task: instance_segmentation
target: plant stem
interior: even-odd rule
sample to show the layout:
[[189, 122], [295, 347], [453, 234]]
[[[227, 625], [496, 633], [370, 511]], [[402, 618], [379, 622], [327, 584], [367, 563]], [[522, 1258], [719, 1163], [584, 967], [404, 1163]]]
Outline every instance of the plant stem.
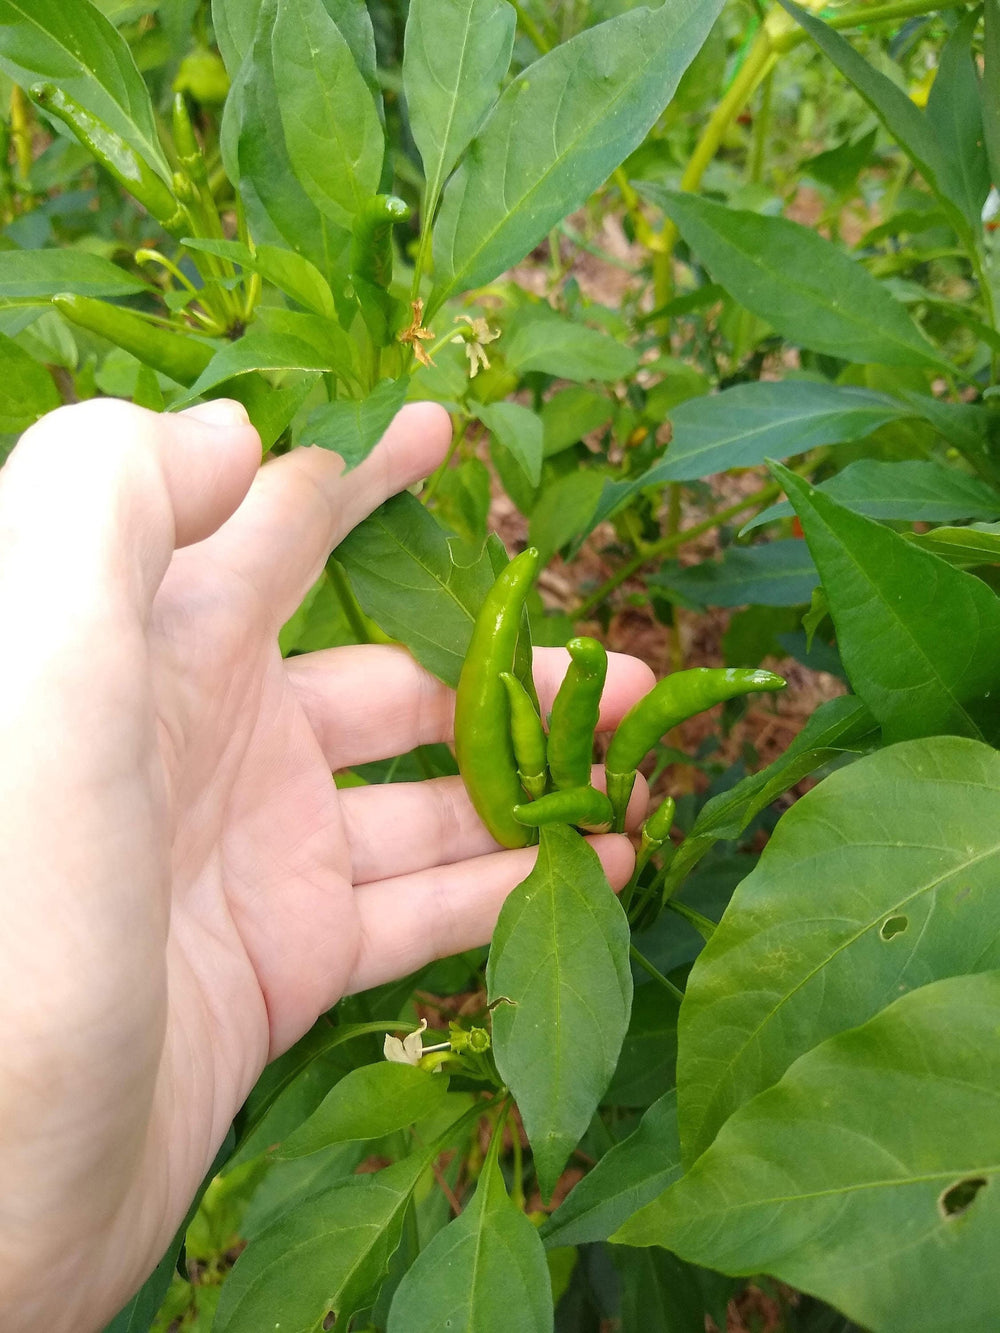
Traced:
[[778, 483], [770, 483], [762, 489], [688, 528], [668, 535], [662, 539], [643, 548], [603, 584], [579, 604], [572, 613], [574, 620], [585, 620], [613, 592], [641, 568], [671, 554], [689, 542], [747, 510], [768, 504], [782, 493]]
[[[897, 2], [848, 10], [824, 20], [827, 26], [836, 30], [867, 27], [876, 24], [891, 23], [909, 18], [932, 15], [943, 9], [966, 7], [968, 0], [915, 0], [897, 0]], [[809, 36], [804, 29], [799, 29], [779, 35], [774, 42], [774, 48], [779, 53], [783, 53], [797, 46]]]
[[670, 981], [647, 959], [639, 951], [634, 945], [630, 944], [629, 952], [631, 957], [642, 969], [674, 998], [679, 1002], [684, 1000], [684, 992]]
[[706, 942], [711, 938], [716, 928], [716, 924], [702, 914], [684, 904], [673, 899], [669, 899], [665, 905], [668, 909], [689, 922], [698, 932]]
[[471, 419], [465, 416], [453, 433], [451, 442], [445, 458], [429, 479], [420, 498], [422, 503], [426, 506], [434, 496], [444, 475], [448, 469], [467, 432]]
[[373, 642], [370, 627], [353, 592], [343, 568], [332, 555], [326, 562], [326, 573], [347, 620], [359, 643], [366, 644]]
[[535, 46], [541, 55], [545, 55], [552, 49], [552, 45], [539, 28], [532, 17], [528, 14], [523, 5], [516, 0], [511, 0], [517, 16], [518, 24]]

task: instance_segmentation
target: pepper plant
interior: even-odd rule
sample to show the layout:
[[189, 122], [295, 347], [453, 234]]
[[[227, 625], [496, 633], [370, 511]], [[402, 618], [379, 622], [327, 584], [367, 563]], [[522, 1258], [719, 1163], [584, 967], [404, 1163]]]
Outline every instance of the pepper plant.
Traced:
[[[241, 0], [148, 4], [0, 0], [0, 64], [7, 115], [0, 129], [0, 438], [4, 443], [58, 402], [104, 392], [161, 410], [224, 394], [245, 402], [268, 452], [317, 443], [357, 465], [407, 398], [434, 397], [454, 414], [454, 450], [420, 495], [397, 496], [345, 541], [281, 639], [287, 653], [388, 636], [459, 692], [458, 763], [500, 842], [540, 840], [536, 867], [505, 904], [492, 946], [342, 1003], [262, 1074], [171, 1251], [111, 1330], [503, 1329], [722, 1328], [755, 1298], [785, 1330], [988, 1328], [996, 1305], [1000, 940], [996, 892], [1000, 701], [997, 193], [1000, 171], [1000, 0], [795, 5], [791, 0], [669, 0], [653, 9], [605, 0], [556, 7], [502, 0]], [[591, 784], [592, 737], [605, 653], [629, 612], [663, 628], [670, 673], [610, 743], [606, 797]], [[723, 747], [741, 695], [780, 687], [843, 680], [772, 763]], [[652, 745], [653, 812], [642, 827], [634, 879], [616, 901], [581, 830], [621, 820], [637, 768]], [[530, 640], [569, 646], [571, 667], [549, 720], [539, 717], [530, 678]], [[457, 771], [450, 750], [434, 747], [337, 777], [338, 783], [406, 780]], [[536, 554], [508, 559], [489, 521], [501, 488]], [[722, 726], [692, 754], [676, 724], [727, 697]], [[572, 576], [593, 556], [560, 607], [529, 586], [544, 566]], [[723, 612], [729, 617], [710, 668], [690, 663], [692, 639]], [[613, 302], [587, 292], [581, 255], [621, 274]], [[501, 635], [482, 616], [514, 585], [518, 595]], [[813, 786], [778, 818], [771, 805], [807, 778]], [[609, 255], [608, 221], [625, 244]]]

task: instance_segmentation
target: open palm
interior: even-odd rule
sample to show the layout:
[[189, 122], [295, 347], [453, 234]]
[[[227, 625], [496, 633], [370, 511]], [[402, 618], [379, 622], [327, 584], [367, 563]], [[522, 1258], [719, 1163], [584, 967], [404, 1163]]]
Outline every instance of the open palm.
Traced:
[[[157, 1262], [239, 1106], [266, 1062], [288, 1047], [343, 994], [377, 984], [488, 938], [504, 895], [526, 874], [535, 853], [497, 851], [456, 779], [337, 792], [330, 772], [451, 737], [453, 695], [399, 648], [362, 646], [281, 661], [276, 632], [311, 585], [331, 548], [378, 503], [430, 471], [447, 447], [448, 417], [428, 404], [405, 410], [366, 463], [345, 476], [335, 455], [298, 450], [258, 471], [259, 443], [235, 404], [214, 404], [186, 416], [160, 417], [120, 403], [93, 403], [55, 413], [29, 432], [0, 477], [0, 617], [17, 649], [0, 667], [0, 922], [4, 954], [0, 990], [12, 1037], [0, 1053], [0, 1155], [6, 1184], [0, 1238], [0, 1304], [6, 1330], [99, 1328]], [[647, 667], [616, 657], [609, 678], [604, 721], [612, 723], [651, 682]], [[595, 839], [613, 883], [628, 878], [632, 852], [623, 838]], [[540, 691], [551, 696], [563, 663], [542, 655]]]

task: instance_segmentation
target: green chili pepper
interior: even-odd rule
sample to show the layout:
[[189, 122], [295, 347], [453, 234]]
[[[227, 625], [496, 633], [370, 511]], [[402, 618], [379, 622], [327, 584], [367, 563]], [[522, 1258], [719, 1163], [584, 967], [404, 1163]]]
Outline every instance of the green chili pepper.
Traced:
[[572, 660], [554, 701], [549, 725], [548, 761], [553, 781], [558, 788], [575, 788], [588, 786], [590, 782], [594, 739], [599, 713], [600, 701], [607, 673], [607, 652], [596, 639], [581, 637], [572, 640], [566, 645]]
[[392, 227], [408, 220], [412, 211], [403, 199], [392, 195], [377, 195], [365, 202], [354, 220], [351, 253], [351, 268], [353, 277], [369, 283], [386, 291], [391, 283], [393, 268]]
[[101, 164], [132, 194], [167, 231], [179, 236], [188, 229], [187, 215], [170, 188], [159, 175], [123, 138], [54, 84], [42, 83], [33, 86], [30, 91], [33, 101], [46, 112], [64, 123]]
[[750, 693], [783, 689], [787, 683], [780, 677], [765, 670], [697, 668], [676, 673], [662, 680], [625, 715], [612, 738], [605, 761], [608, 790], [615, 812], [617, 831], [623, 831], [625, 814], [639, 765], [644, 757], [668, 731], [681, 722], [725, 700]]
[[656, 851], [668, 840], [673, 824], [676, 811], [676, 803], [673, 798], [668, 796], [644, 822], [641, 829], [642, 850]]
[[154, 370], [159, 371], [187, 387], [195, 382], [214, 356], [213, 348], [181, 333], [167, 331], [120, 307], [95, 299], [73, 294], [61, 294], [53, 297], [52, 302], [71, 322], [111, 341]]
[[521, 800], [522, 793], [509, 725], [509, 704], [501, 673], [512, 672], [524, 601], [538, 570], [539, 552], [529, 547], [500, 571], [478, 614], [458, 684], [455, 709], [455, 748], [459, 769], [476, 811], [496, 840], [508, 848], [528, 845], [533, 839], [527, 828], [514, 818], [513, 809]]
[[533, 801], [545, 794], [547, 783], [546, 756], [546, 739], [540, 718], [534, 704], [518, 678], [513, 673], [503, 672], [501, 678], [508, 695], [510, 710], [510, 730], [520, 783]]
[[172, 108], [172, 128], [174, 143], [180, 162], [192, 180], [199, 185], [206, 185], [208, 178], [207, 164], [195, 134], [186, 99], [182, 92], [177, 92], [174, 97]]
[[571, 824], [591, 832], [605, 832], [611, 828], [614, 817], [611, 802], [605, 794], [589, 786], [560, 789], [527, 804], [515, 806], [514, 817], [523, 824], [534, 828], [559, 823]]

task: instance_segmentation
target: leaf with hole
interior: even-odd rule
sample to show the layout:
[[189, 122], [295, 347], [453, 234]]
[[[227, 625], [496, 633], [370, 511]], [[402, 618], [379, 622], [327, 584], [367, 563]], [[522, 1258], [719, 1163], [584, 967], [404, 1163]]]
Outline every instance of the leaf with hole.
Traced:
[[874, 1333], [959, 1333], [991, 1326], [1000, 1297], [1000, 1269], [995, 1262], [1000, 1203], [1000, 972], [947, 978], [904, 995], [865, 1024], [832, 1037], [794, 1062], [779, 1083], [738, 1110], [684, 1177], [625, 1224], [614, 1239], [630, 1245], [663, 1245], [687, 1259], [733, 1274], [765, 1273], [822, 1298]]
[[678, 1068], [679, 1116], [685, 1161], [693, 1162], [736, 1109], [779, 1079], [795, 1059], [838, 1031], [865, 1022], [902, 993], [948, 975], [1000, 967], [1000, 896], [994, 891], [1000, 869], [1000, 754], [979, 742], [945, 736], [893, 745], [834, 773], [798, 801], [781, 819], [755, 870], [739, 885], [726, 913], [692, 969], [680, 1015]]

